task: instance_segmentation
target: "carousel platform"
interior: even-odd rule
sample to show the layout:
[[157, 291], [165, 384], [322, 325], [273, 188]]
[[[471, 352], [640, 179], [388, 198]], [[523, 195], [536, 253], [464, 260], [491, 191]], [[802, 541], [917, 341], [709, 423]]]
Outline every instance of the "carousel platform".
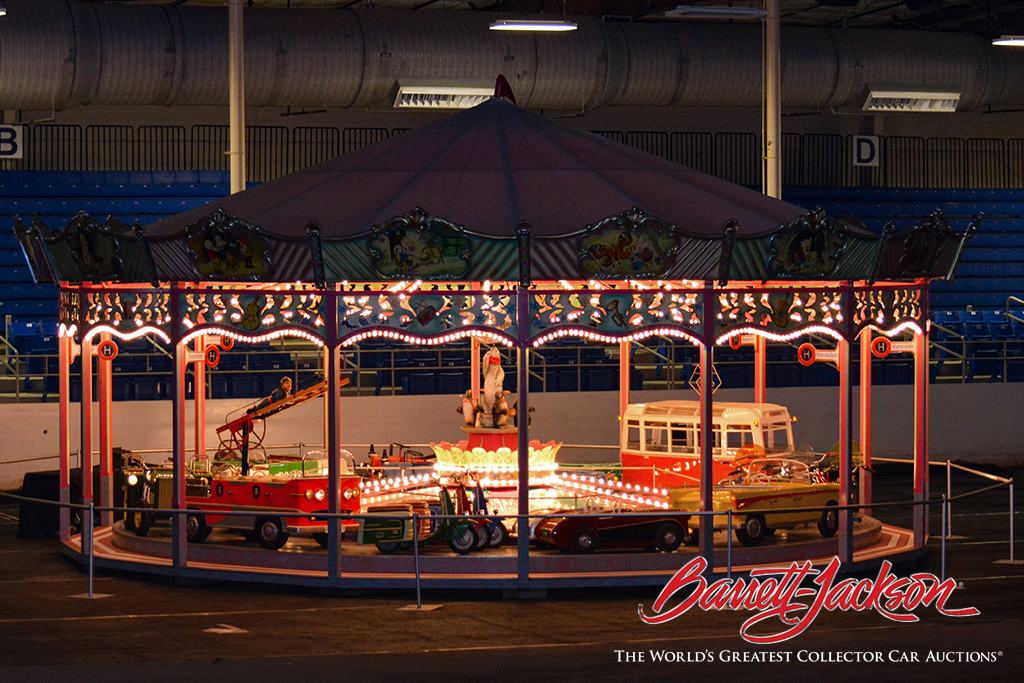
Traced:
[[[205, 543], [188, 545], [186, 567], [173, 566], [170, 527], [154, 528], [147, 537], [138, 537], [118, 523], [95, 531], [93, 566], [197, 580], [229, 581], [317, 587], [326, 589], [411, 588], [416, 586], [416, 560], [412, 550], [385, 556], [373, 546], [361, 546], [344, 538], [337, 577], [328, 576], [326, 551], [310, 539], [294, 537], [281, 551], [265, 550], [233, 533], [215, 531]], [[696, 554], [696, 549], [684, 546], [672, 553], [644, 552], [601, 552], [589, 555], [572, 555], [553, 550], [530, 547], [528, 589], [647, 585], [662, 585]], [[515, 544], [462, 556], [451, 553], [446, 546], [424, 546], [419, 551], [420, 580], [422, 588], [463, 588], [519, 589]], [[740, 574], [755, 568], [811, 559], [815, 565], [826, 565], [837, 552], [837, 539], [823, 539], [812, 529], [776, 533], [754, 549], [732, 543], [732, 571]], [[887, 559], [895, 563], [916, 562], [925, 550], [914, 546], [912, 531], [887, 525], [871, 517], [862, 517], [855, 525], [853, 562], [842, 565], [842, 572], [849, 573], [871, 569]], [[725, 534], [716, 534], [715, 573], [726, 573], [727, 551]], [[64, 553], [85, 565], [88, 560], [77, 534], [61, 547]]]

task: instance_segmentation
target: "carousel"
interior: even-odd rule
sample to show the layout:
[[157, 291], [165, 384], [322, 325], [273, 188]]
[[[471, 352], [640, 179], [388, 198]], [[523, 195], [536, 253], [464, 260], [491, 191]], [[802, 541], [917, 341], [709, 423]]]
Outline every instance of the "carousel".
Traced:
[[[929, 280], [952, 277], [974, 225], [957, 235], [939, 213], [899, 230], [890, 225], [879, 235], [547, 120], [496, 98], [444, 120], [145, 227], [79, 215], [56, 234], [38, 220], [14, 227], [36, 279], [59, 284], [61, 502], [71, 502], [72, 431], [79, 432], [84, 501], [101, 509], [97, 530], [73, 533], [67, 508], [62, 509], [61, 536], [66, 552], [76, 557], [95, 542], [97, 563], [188, 577], [224, 577], [329, 586], [471, 585], [514, 589], [665, 582], [694, 551], [720, 570], [726, 561], [710, 515], [691, 518], [693, 546], [674, 553], [549, 554], [530, 547], [530, 490], [545, 486], [554, 498], [584, 492], [623, 504], [669, 509], [671, 491], [609, 478], [587, 479], [557, 472], [558, 440], [532, 440], [530, 420], [511, 418], [507, 392], [487, 374], [493, 359], [483, 348], [503, 348], [514, 360], [515, 413], [529, 416], [529, 351], [567, 337], [618, 348], [620, 420], [630, 406], [630, 344], [649, 337], [670, 337], [699, 348], [699, 376], [712, 379], [715, 347], [753, 345], [755, 403], [766, 404], [766, 342], [815, 339], [801, 349], [801, 363], [832, 362], [839, 368], [837, 534], [796, 550], [776, 545], [742, 549], [733, 566], [837, 556], [849, 566], [895, 553], [923, 553], [928, 527], [927, 507], [915, 506], [913, 529], [888, 531], [857, 508], [871, 504], [870, 477], [854, 464], [854, 440], [870, 466], [871, 356], [908, 352], [914, 359], [914, 500], [927, 500]], [[245, 477], [222, 480], [206, 466], [204, 391], [186, 401], [186, 375], [204, 387], [204, 369], [235, 344], [258, 343], [285, 336], [305, 339], [323, 349], [324, 454], [316, 481], [272, 475], [258, 487]], [[345, 425], [339, 406], [342, 351], [374, 338], [426, 347], [471, 339], [472, 388], [465, 400], [465, 442], [438, 435], [435, 463], [404, 480], [366, 478], [342, 453]], [[111, 365], [121, 341], [146, 335], [174, 350], [173, 455], [169, 470], [171, 532], [163, 539], [138, 538], [112, 519]], [[357, 551], [347, 540], [369, 508], [394, 505], [426, 514], [430, 498], [451, 516], [481, 514], [480, 501], [502, 501], [485, 521], [518, 537], [513, 549], [468, 556], [438, 551], [412, 555]], [[692, 511], [715, 511], [713, 381], [697, 382], [700, 416]], [[426, 528], [378, 528], [385, 550], [422, 532], [468, 544], [467, 524], [457, 521]], [[237, 497], [276, 513], [239, 522], [231, 506], [202, 508], [196, 500], [230, 494], [237, 485]], [[263, 547], [226, 547], [204, 541], [216, 525], [254, 534]], [[69, 424], [69, 375], [77, 357], [82, 358], [81, 424]], [[326, 551], [275, 554], [290, 534], [311, 533]], [[853, 423], [855, 378], [850, 349], [860, 344], [860, 424]], [[99, 464], [100, 500], [93, 501], [92, 466]], [[186, 432], [189, 402], [195, 412], [193, 438]], [[359, 533], [372, 540], [364, 518]]]

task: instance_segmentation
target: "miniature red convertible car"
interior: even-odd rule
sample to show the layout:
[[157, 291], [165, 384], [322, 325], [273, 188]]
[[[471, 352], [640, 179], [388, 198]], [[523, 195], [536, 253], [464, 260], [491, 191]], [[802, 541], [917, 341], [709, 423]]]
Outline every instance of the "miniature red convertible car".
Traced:
[[599, 548], [659, 550], [665, 552], [673, 552], [680, 546], [686, 534], [690, 515], [650, 508], [621, 511], [610, 509], [577, 512], [541, 519], [534, 528], [534, 539], [539, 543], [556, 547], [574, 553], [591, 553]]

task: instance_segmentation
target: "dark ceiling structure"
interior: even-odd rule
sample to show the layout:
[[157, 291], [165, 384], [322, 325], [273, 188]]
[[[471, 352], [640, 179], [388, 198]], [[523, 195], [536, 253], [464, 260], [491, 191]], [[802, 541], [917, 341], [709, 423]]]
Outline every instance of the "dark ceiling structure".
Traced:
[[[781, 0], [781, 18], [783, 25], [828, 27], [917, 29], [974, 33], [986, 38], [1024, 33], [1024, 0]], [[762, 8], [760, 0], [415, 0], [247, 0], [247, 6], [270, 8], [375, 8], [385, 10], [503, 12], [552, 15], [599, 16], [609, 21], [673, 21], [664, 15], [680, 5], [713, 7], [718, 6]], [[87, 2], [143, 5], [166, 4], [196, 6], [224, 6], [228, 0], [82, 0]]]

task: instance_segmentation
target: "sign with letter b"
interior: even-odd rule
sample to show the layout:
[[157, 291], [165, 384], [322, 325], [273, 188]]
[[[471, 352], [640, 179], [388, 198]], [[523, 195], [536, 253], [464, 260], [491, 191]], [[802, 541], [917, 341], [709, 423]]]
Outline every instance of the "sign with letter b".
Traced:
[[0, 160], [9, 159], [19, 159], [23, 158], [23, 141], [22, 126], [16, 125], [0, 125]]

